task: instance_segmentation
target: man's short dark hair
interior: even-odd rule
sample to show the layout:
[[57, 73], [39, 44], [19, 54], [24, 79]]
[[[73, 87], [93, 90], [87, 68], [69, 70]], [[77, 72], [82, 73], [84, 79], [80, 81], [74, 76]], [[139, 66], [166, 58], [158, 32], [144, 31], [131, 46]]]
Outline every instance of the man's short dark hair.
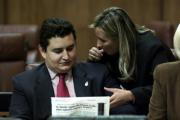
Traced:
[[64, 19], [56, 18], [49, 18], [45, 20], [44, 20], [41, 26], [40, 33], [40, 45], [45, 52], [47, 48], [47, 47], [49, 44], [49, 39], [51, 39], [53, 37], [64, 37], [72, 33], [72, 34], [74, 38], [75, 41], [76, 39], [76, 35], [73, 25], [68, 21]]

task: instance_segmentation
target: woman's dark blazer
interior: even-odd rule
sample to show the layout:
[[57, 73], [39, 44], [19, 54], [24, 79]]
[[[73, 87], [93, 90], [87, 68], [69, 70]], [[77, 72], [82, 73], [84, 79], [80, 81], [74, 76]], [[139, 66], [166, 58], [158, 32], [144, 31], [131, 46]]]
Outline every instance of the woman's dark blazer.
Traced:
[[[147, 114], [148, 112], [148, 107], [150, 98], [152, 93], [153, 77], [153, 72], [155, 68], [158, 64], [175, 60], [175, 59], [172, 53], [169, 48], [168, 48], [158, 39], [155, 36], [152, 32], [147, 32], [139, 34], [138, 35], [136, 45], [136, 63], [135, 72], [133, 76], [132, 76], [134, 80], [133, 81], [125, 82], [119, 81], [119, 85], [120, 84], [126, 89], [131, 90], [135, 97], [135, 101], [133, 103], [135, 111], [136, 109], [136, 114]], [[117, 56], [113, 56], [111, 60], [111, 66], [113, 63], [113, 69], [110, 68], [108, 62], [110, 60], [111, 56], [106, 57], [106, 56], [99, 62], [106, 64], [109, 69], [116, 79], [121, 76], [118, 70], [118, 58]], [[117, 112], [116, 114], [122, 114], [120, 113], [126, 114], [130, 114], [126, 111], [122, 112], [122, 108], [119, 113]], [[123, 109], [126, 110], [130, 108], [128, 108]]]

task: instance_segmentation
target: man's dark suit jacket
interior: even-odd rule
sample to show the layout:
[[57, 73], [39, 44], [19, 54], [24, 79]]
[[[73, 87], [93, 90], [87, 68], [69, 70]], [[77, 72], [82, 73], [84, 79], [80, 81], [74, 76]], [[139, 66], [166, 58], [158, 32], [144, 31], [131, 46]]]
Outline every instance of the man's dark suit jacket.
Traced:
[[[51, 102], [50, 98], [55, 96], [54, 93], [50, 76], [47, 68], [45, 64], [41, 64], [41, 65], [31, 70], [27, 71], [24, 72], [18, 75], [13, 78], [14, 91], [12, 97], [10, 108], [10, 116], [30, 120], [37, 120], [44, 119], [48, 118], [51, 114]], [[105, 96], [109, 94], [104, 91], [104, 86], [111, 87], [118, 87], [116, 81], [115, 81], [111, 78], [109, 73], [104, 65], [100, 64], [92, 63], [80, 63], [76, 65], [75, 65], [72, 70], [74, 86], [75, 90], [76, 96], [80, 97], [81, 96]], [[84, 85], [88, 82], [88, 86]]]

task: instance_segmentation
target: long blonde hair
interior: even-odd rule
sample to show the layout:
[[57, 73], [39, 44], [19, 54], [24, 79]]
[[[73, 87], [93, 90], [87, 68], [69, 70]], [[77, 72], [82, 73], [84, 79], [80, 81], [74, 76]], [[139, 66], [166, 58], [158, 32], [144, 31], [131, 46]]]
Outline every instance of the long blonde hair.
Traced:
[[118, 7], [112, 7], [105, 9], [103, 12], [96, 16], [95, 20], [94, 21], [90, 26], [90, 28], [94, 28], [98, 27], [104, 30], [107, 36], [113, 40], [118, 40], [119, 46], [119, 57], [118, 66], [119, 70], [122, 75], [121, 80], [127, 80], [132, 79], [132, 75], [134, 74], [136, 66], [136, 48], [137, 34], [140, 33], [147, 31], [143, 27], [137, 26], [134, 24], [126, 12], [122, 9]]

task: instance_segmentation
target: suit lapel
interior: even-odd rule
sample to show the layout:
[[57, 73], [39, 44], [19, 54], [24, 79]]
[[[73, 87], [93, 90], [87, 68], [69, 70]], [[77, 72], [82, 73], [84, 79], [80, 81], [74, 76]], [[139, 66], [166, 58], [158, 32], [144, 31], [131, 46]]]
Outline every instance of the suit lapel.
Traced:
[[37, 111], [39, 115], [43, 116], [44, 115], [48, 115], [46, 114], [50, 115], [51, 113], [51, 97], [55, 96], [54, 95], [54, 91], [52, 85], [51, 79], [48, 71], [45, 65], [44, 65], [39, 73], [40, 75], [39, 74], [39, 79], [37, 81], [35, 92], [36, 96], [35, 94], [36, 98], [36, 103], [38, 107], [37, 109], [39, 110]]
[[[37, 82], [38, 86], [37, 84], [37, 91], [35, 91], [41, 93], [42, 96], [46, 96], [50, 97], [54, 96], [54, 91], [52, 85], [51, 79], [48, 71], [46, 67], [44, 65], [44, 69], [43, 67], [41, 74], [40, 72], [40, 76]], [[42, 94], [43, 93], [45, 94]]]
[[85, 73], [84, 69], [83, 71], [79, 65], [78, 67], [74, 67], [72, 71], [73, 77], [74, 86], [76, 95], [77, 97], [86, 96], [90, 96], [92, 95], [92, 91], [90, 89], [91, 85], [88, 78], [87, 77], [86, 71]]

